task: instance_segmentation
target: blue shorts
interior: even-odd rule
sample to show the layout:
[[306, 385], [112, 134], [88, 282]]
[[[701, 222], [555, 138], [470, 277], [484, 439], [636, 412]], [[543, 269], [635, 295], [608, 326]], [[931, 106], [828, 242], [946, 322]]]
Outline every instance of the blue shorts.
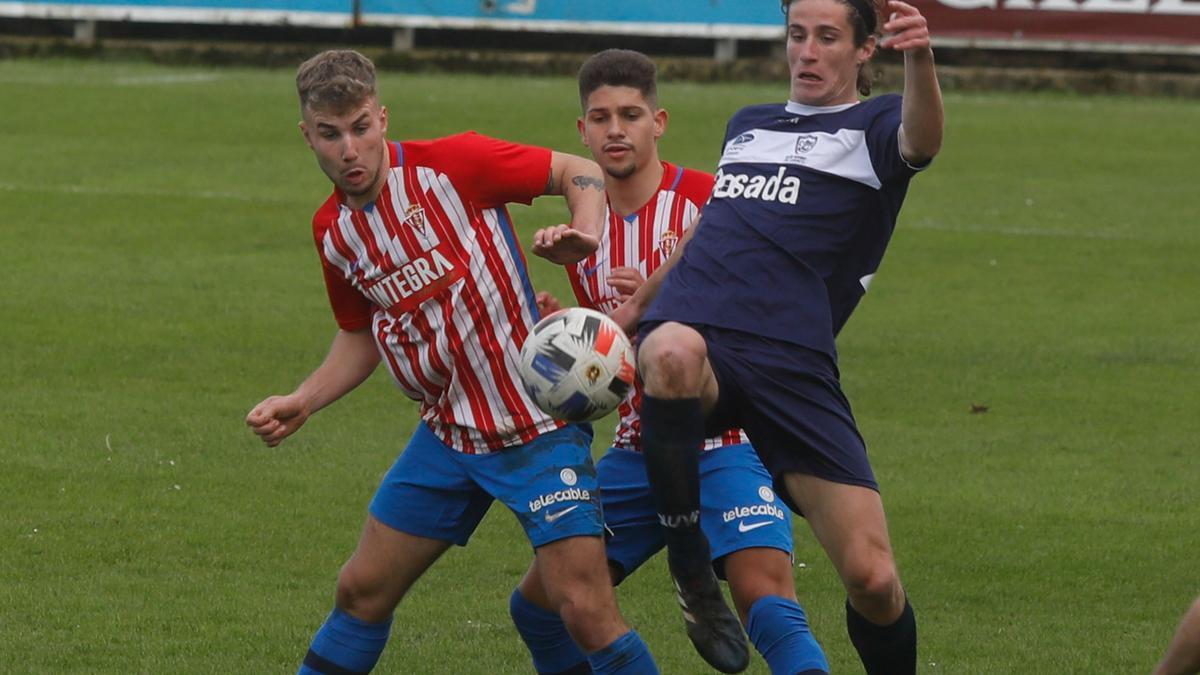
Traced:
[[[800, 511], [788, 498], [782, 482], [784, 474], [793, 472], [811, 475], [833, 482], [879, 489], [868, 459], [865, 443], [857, 428], [849, 403], [841, 389], [836, 361], [830, 355], [798, 345], [740, 331], [704, 325], [690, 325], [705, 339], [710, 363], [720, 388], [718, 401], [706, 420], [706, 436], [728, 428], [743, 428], [774, 481], [775, 487], [795, 512]], [[658, 324], [642, 327], [646, 335]]]
[[[793, 540], [790, 515], [771, 489], [771, 478], [749, 444], [741, 444], [704, 452], [700, 455], [701, 507], [701, 527], [710, 543], [715, 571], [723, 578], [723, 558], [732, 552], [753, 547], [769, 547], [792, 553]], [[608, 559], [629, 575], [665, 545], [646, 473], [644, 457], [641, 453], [612, 447], [597, 464], [606, 524], [612, 534], [606, 544]]]
[[370, 505], [370, 514], [391, 528], [417, 536], [465, 545], [495, 498], [501, 501], [516, 515], [534, 548], [561, 539], [574, 536], [601, 536], [604, 531], [595, 467], [590, 455], [591, 433], [589, 426], [571, 425], [542, 435], [527, 444], [487, 454], [465, 454], [448, 447], [423, 423], [418, 425], [408, 445], [384, 477]]

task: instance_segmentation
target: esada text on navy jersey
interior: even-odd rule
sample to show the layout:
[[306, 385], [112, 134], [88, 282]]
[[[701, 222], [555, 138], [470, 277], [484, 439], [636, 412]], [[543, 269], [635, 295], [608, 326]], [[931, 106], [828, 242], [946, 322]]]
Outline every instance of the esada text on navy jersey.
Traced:
[[812, 107], [795, 103], [748, 106], [734, 115], [728, 125], [715, 185], [697, 230], [678, 264], [672, 269], [643, 321], [678, 321], [735, 329], [793, 343], [836, 356], [834, 337], [851, 314], [881, 262], [911, 177], [920, 169], [906, 164], [899, 151], [901, 97], [889, 94], [863, 102], [831, 107]]

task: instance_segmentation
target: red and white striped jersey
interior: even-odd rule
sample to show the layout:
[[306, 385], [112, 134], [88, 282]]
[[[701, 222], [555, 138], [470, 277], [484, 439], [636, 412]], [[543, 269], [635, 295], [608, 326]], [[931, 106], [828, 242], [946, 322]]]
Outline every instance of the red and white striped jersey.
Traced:
[[[591, 256], [568, 268], [568, 274], [578, 302], [583, 306], [609, 314], [620, 305], [617, 291], [608, 285], [608, 279], [614, 269], [621, 267], [635, 267], [645, 279], [668, 259], [685, 232], [696, 219], [714, 184], [712, 175], [663, 162], [664, 174], [658, 190], [647, 203], [635, 212], [623, 217], [609, 207], [607, 211], [607, 226], [602, 234], [599, 248]], [[640, 419], [641, 387], [639, 382], [617, 409], [620, 417], [614, 438], [614, 447], [640, 451]], [[709, 450], [729, 445], [749, 442], [743, 431], [734, 429], [705, 441], [704, 449]]]
[[464, 453], [484, 453], [523, 443], [562, 425], [539, 410], [525, 392], [518, 373], [519, 351], [536, 318], [533, 290], [506, 203], [528, 203], [545, 192], [552, 152], [468, 133], [430, 141], [389, 143], [390, 169], [378, 199], [360, 211], [347, 207], [338, 189], [314, 215], [313, 230], [334, 315], [343, 330], [370, 329], [385, 363], [401, 391], [421, 404], [421, 417], [444, 443]]

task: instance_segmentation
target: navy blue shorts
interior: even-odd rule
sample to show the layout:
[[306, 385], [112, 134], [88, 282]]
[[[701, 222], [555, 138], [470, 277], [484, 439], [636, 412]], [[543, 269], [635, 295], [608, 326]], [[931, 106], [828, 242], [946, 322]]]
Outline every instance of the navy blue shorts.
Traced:
[[691, 325], [705, 338], [709, 360], [719, 387], [718, 402], [706, 420], [706, 437], [728, 428], [743, 427], [769, 473], [780, 496], [788, 494], [782, 483], [782, 475], [792, 472], [810, 475], [834, 482], [879, 489], [867, 457], [865, 442], [858, 430], [849, 403], [841, 389], [836, 363], [829, 355], [797, 345], [739, 331], [703, 325]]

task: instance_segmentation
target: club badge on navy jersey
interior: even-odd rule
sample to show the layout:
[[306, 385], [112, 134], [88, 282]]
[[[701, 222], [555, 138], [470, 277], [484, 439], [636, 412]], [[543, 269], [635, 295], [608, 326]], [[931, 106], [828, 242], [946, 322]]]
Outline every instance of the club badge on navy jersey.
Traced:
[[806, 134], [798, 136], [795, 147], [796, 154], [803, 156], [813, 150], [817, 144], [818, 140], [818, 136], [811, 134]]

